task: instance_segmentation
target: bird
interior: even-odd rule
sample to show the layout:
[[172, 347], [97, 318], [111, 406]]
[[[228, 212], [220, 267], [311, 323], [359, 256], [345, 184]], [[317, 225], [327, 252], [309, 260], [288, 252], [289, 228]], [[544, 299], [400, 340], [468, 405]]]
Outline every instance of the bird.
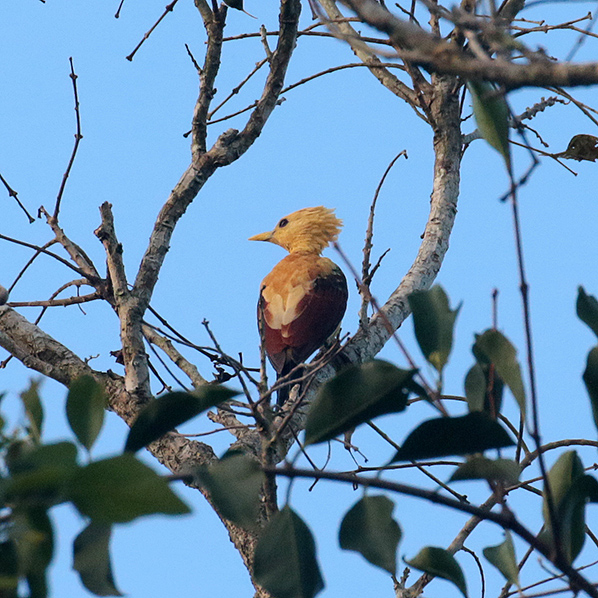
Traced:
[[[331, 260], [320, 255], [330, 242], [337, 240], [343, 222], [334, 215], [334, 210], [320, 206], [300, 209], [280, 219], [275, 228], [271, 231], [252, 236], [249, 240], [270, 242], [282, 247], [289, 252], [262, 281], [258, 305], [258, 320], [261, 324], [265, 351], [279, 378], [288, 374], [336, 334], [346, 309], [348, 294], [347, 281], [340, 267]], [[288, 398], [292, 383], [278, 390], [277, 405], [282, 405]], [[303, 373], [299, 369], [292, 378], [300, 378]]]

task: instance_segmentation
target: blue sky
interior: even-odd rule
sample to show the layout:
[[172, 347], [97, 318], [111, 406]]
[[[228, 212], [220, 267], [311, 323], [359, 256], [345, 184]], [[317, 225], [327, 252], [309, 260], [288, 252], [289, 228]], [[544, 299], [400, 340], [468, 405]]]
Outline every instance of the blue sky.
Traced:
[[[84, 138], [63, 200], [61, 226], [100, 266], [106, 259], [94, 234], [102, 201], [111, 201], [129, 277], [133, 277], [159, 209], [189, 162], [189, 139], [185, 139], [197, 94], [197, 76], [184, 48], [185, 42], [200, 59], [206, 37], [192, 2], [181, 0], [131, 62], [124, 60], [164, 9], [164, 1], [126, 2], [118, 20], [113, 17], [117, 4], [25, 0], [0, 6], [0, 171], [32, 213], [41, 205], [51, 210], [72, 148], [75, 122], [68, 58], [73, 57], [77, 76]], [[404, 148], [410, 159], [398, 161], [387, 180], [378, 202], [374, 254], [391, 248], [372, 286], [379, 301], [384, 301], [414, 259], [427, 216], [432, 177], [431, 131], [363, 69], [352, 69], [324, 77], [289, 92], [256, 143], [240, 161], [213, 175], [178, 227], [151, 305], [197, 344], [210, 344], [201, 323], [208, 319], [223, 348], [253, 364], [259, 362], [255, 310], [259, 281], [284, 254], [279, 247], [247, 242], [249, 236], [272, 228], [280, 217], [302, 207], [322, 204], [335, 209], [346, 225], [339, 241], [352, 262], [359, 265], [370, 200], [389, 161]], [[575, 177], [549, 158], [520, 192], [522, 226], [531, 297], [543, 436], [548, 440], [569, 437], [595, 438], [587, 397], [580, 378], [594, 337], [574, 315], [577, 285], [598, 296], [596, 163], [569, 163], [579, 176]], [[447, 394], [463, 394], [463, 377], [473, 362], [470, 350], [474, 334], [490, 326], [492, 289], [499, 288], [499, 326], [523, 352], [523, 333], [510, 208], [498, 201], [508, 183], [498, 154], [480, 141], [473, 143], [464, 157], [459, 210], [450, 248], [438, 280], [456, 304], [462, 301], [453, 355], [444, 380]], [[243, 567], [221, 525], [199, 494], [180, 488], [195, 513], [184, 518], [151, 518], [117, 529], [112, 545], [118, 587], [132, 598], [171, 595], [250, 596], [252, 590]], [[389, 595], [393, 589], [386, 575], [336, 548], [336, 526], [343, 512], [361, 495], [347, 488], [321, 483], [311, 492], [300, 482], [293, 487], [292, 501], [314, 530], [327, 583], [323, 597]], [[100, 369], [121, 370], [108, 353], [118, 348], [118, 322], [107, 306], [99, 304], [50, 310], [42, 328]], [[448, 545], [465, 519], [398, 496], [396, 513], [405, 535], [398, 554], [411, 558], [423, 544]], [[287, 76], [288, 83], [354, 58], [342, 42], [302, 37]], [[575, 133], [596, 134], [594, 125], [572, 106], [558, 105], [537, 116], [532, 123], [553, 151], [562, 151]], [[56, 510], [59, 533], [58, 556], [52, 570], [53, 596], [85, 596], [76, 575], [70, 571], [70, 542], [83, 524], [67, 507]], [[224, 97], [264, 55], [259, 39], [226, 43], [218, 97]], [[72, 275], [61, 266], [41, 258], [15, 288], [12, 301], [45, 299]], [[41, 219], [30, 226], [14, 202], [0, 189], [1, 233], [42, 245], [52, 236]], [[277, 29], [276, 5], [248, 1], [245, 6], [258, 20], [229, 10], [228, 35], [259, 28]], [[62, 438], [68, 433], [64, 416], [64, 389], [48, 380], [42, 390], [48, 416], [47, 440]], [[17, 395], [32, 375], [14, 361], [0, 373], [1, 389], [9, 391], [5, 407], [18, 415]], [[420, 405], [404, 416], [380, 420], [380, 425], [399, 442], [417, 422], [435, 414]], [[113, 454], [121, 449], [127, 427], [111, 413], [94, 455]], [[0, 283], [9, 287], [30, 252], [3, 243]], [[551, 23], [586, 14], [595, 2], [535, 8]], [[367, 433], [355, 438], [372, 463], [384, 461], [390, 451]], [[510, 94], [516, 114], [551, 92], [538, 90]], [[501, 531], [487, 526], [470, 541], [473, 549], [501, 542]], [[258, 97], [260, 78], [224, 109], [223, 114], [243, 107]], [[359, 302], [353, 287], [343, 328], [355, 332]], [[399, 332], [428, 376], [408, 321]], [[539, 522], [538, 500], [526, 498], [520, 502], [536, 530]], [[558, 33], [559, 44], [549, 50], [559, 57], [565, 56], [576, 36]], [[472, 596], [480, 592], [472, 561], [461, 553], [459, 560], [470, 572]], [[243, 127], [243, 116], [210, 128], [211, 140], [228, 127]], [[342, 469], [353, 467], [342, 448], [334, 446], [334, 465]], [[400, 351], [391, 342], [381, 356], [404, 366]], [[429, 587], [428, 596], [448, 596], [451, 590], [442, 580]], [[588, 60], [595, 55], [596, 41], [588, 41], [576, 58]], [[516, 169], [520, 174], [529, 163], [525, 152], [514, 151]], [[210, 430], [205, 420], [188, 423], [185, 432]], [[576, 97], [591, 104], [594, 90], [575, 90]], [[467, 487], [469, 497], [484, 500], [482, 487]], [[190, 353], [206, 377], [210, 375], [210, 365]], [[514, 417], [514, 401], [507, 397], [506, 413]], [[229, 439], [222, 435], [214, 442], [223, 451]], [[550, 44], [550, 37], [540, 35], [530, 43]], [[33, 320], [38, 311], [25, 307], [20, 311]], [[422, 479], [407, 473], [403, 479], [422, 484]], [[586, 466], [594, 461], [594, 451], [586, 452]], [[305, 9], [302, 24], [309, 25], [309, 11]], [[326, 454], [314, 451], [321, 464]], [[470, 119], [463, 131], [474, 129]]]

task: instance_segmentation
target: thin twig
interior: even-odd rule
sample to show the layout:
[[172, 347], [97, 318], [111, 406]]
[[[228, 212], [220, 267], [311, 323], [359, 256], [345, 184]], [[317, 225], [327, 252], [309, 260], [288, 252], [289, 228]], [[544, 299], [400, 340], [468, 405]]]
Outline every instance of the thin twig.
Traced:
[[174, 0], [166, 6], [162, 15], [158, 19], [148, 32], [146, 32], [141, 40], [130, 54], [126, 58], [127, 60], [132, 61], [134, 56], [143, 44], [149, 37], [168, 13], [173, 11], [175, 5], [177, 4], [178, 0]]
[[18, 197], [18, 192], [12, 188], [0, 173], [0, 182], [2, 182], [6, 189], [10, 197], [13, 197], [19, 206], [27, 216], [30, 224], [36, 221], [29, 213]]
[[[120, 16], [120, 12], [124, 4], [124, 1], [126, 0], [121, 0], [116, 12], [114, 16], [116, 17], [114, 18], [119, 18]], [[46, 0], [41, 0], [44, 1]]]
[[387, 167], [377, 187], [371, 204], [366, 233], [363, 251], [362, 272], [361, 278], [363, 285], [368, 291], [362, 294], [362, 303], [359, 315], [360, 326], [365, 326], [367, 323], [367, 309], [370, 303], [371, 295], [369, 290], [374, 272], [371, 268], [370, 257], [371, 259], [371, 251], [373, 247], [373, 230], [376, 204], [383, 185], [391, 169], [402, 155], [408, 160], [407, 150], [403, 150], [396, 155]]
[[81, 131], [80, 107], [78, 95], [77, 80], [78, 77], [74, 70], [74, 66], [72, 57], [69, 57], [70, 69], [71, 71], [69, 75], [72, 81], [74, 98], [74, 106], [76, 117], [76, 125], [75, 142], [68, 164], [63, 176], [56, 201], [53, 215], [54, 219], [58, 219], [62, 198], [64, 193], [68, 177], [69, 177], [78, 149], [80, 142], [83, 137]]

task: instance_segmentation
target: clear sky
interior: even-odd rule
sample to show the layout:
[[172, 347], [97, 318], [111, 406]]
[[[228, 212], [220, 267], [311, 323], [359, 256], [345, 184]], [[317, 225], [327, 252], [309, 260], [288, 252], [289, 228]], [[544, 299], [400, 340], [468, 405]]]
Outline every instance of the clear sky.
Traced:
[[[75, 121], [68, 57], [73, 57], [77, 75], [84, 137], [64, 197], [60, 225], [100, 266], [106, 260], [95, 236], [101, 202], [111, 201], [129, 277], [133, 277], [159, 209], [189, 162], [189, 140], [182, 136], [188, 130], [199, 84], [184, 44], [201, 60], [206, 35], [191, 1], [181, 0], [130, 63], [125, 58], [163, 11], [165, 0], [126, 1], [119, 20], [113, 17], [118, 3], [21, 0], [0, 5], [0, 171], [32, 214], [42, 205], [51, 210], [72, 148]], [[318, 79], [287, 94], [256, 143], [240, 161], [213, 175], [177, 228], [152, 304], [172, 325], [199, 344], [210, 344], [201, 322], [207, 318], [222, 346], [233, 355], [242, 352], [246, 363], [259, 363], [255, 307], [260, 280], [284, 254], [279, 247], [247, 242], [248, 236], [271, 229], [279, 218], [298, 208], [322, 204], [335, 209], [346, 225], [339, 241], [354, 265], [359, 263], [371, 197], [387, 165], [400, 150], [408, 150], [409, 160], [399, 160], [387, 180], [378, 202], [374, 257], [391, 247], [373, 284], [373, 292], [382, 303], [399, 282], [415, 256], [427, 215], [432, 178], [432, 132], [363, 69], [351, 69]], [[567, 162], [579, 174], [575, 177], [551, 159], [546, 159], [520, 193], [522, 225], [531, 302], [544, 439], [596, 436], [581, 375], [594, 336], [574, 315], [578, 284], [597, 296], [598, 213], [596, 189], [598, 165]], [[468, 149], [463, 164], [459, 211], [447, 258], [438, 279], [455, 305], [462, 301], [453, 355], [445, 380], [447, 394], [462, 395], [464, 375], [473, 362], [470, 350], [474, 334], [491, 326], [491, 293], [499, 288], [499, 326], [523, 353], [523, 333], [510, 208], [497, 200], [507, 188], [507, 179], [498, 154], [479, 140]], [[184, 518], [156, 517], [117, 528], [112, 543], [117, 586], [131, 598], [185, 595], [220, 597], [252, 595], [251, 584], [222, 526], [198, 493], [179, 489], [195, 512]], [[364, 563], [359, 556], [337, 550], [337, 524], [344, 511], [362, 495], [348, 488], [321, 483], [308, 493], [308, 484], [295, 484], [291, 501], [314, 530], [327, 585], [323, 597], [392, 595], [388, 576]], [[109, 353], [119, 348], [118, 322], [106, 304], [51, 309], [41, 327], [99, 369], [122, 372]], [[396, 513], [405, 533], [398, 555], [411, 557], [425, 544], [447, 546], [465, 519], [398, 496]], [[562, 151], [575, 133], [596, 134], [596, 127], [573, 105], [558, 105], [538, 115], [532, 123], [553, 152]], [[55, 510], [60, 542], [51, 580], [54, 596], [85, 596], [71, 565], [71, 541], [83, 524], [68, 507]], [[341, 42], [319, 38], [301, 38], [287, 78], [288, 84], [354, 57]], [[39, 259], [14, 289], [11, 301], [45, 299], [72, 277], [70, 271], [48, 259]], [[217, 99], [226, 96], [264, 55], [259, 39], [226, 43]], [[30, 225], [14, 202], [0, 188], [0, 233], [42, 245], [52, 236], [42, 219]], [[276, 4], [247, 0], [246, 7], [257, 19], [229, 10], [228, 35], [260, 28], [277, 29]], [[48, 417], [46, 439], [65, 438], [64, 389], [48, 380], [42, 390]], [[2, 405], [18, 416], [17, 396], [32, 375], [13, 360], [0, 374], [0, 389], [10, 392]], [[524, 16], [556, 23], [585, 15], [596, 2], [536, 6]], [[30, 251], [2, 243], [0, 283], [8, 288], [30, 255]], [[416, 423], [435, 414], [424, 405], [403, 416], [383, 419], [379, 424], [399, 442]], [[120, 452], [127, 427], [111, 413], [94, 456]], [[365, 432], [354, 439], [372, 463], [382, 462], [392, 453]], [[538, 90], [510, 95], [513, 111], [518, 114], [550, 91]], [[244, 107], [258, 97], [260, 78], [222, 110], [223, 115]], [[501, 531], [487, 525], [467, 545], [475, 549], [501, 542]], [[343, 330], [356, 331], [358, 298], [353, 285]], [[462, 553], [457, 558], [468, 569], [472, 596], [480, 595], [473, 559]], [[564, 32], [550, 52], [562, 59], [577, 37]], [[399, 333], [429, 376], [414, 343], [411, 321]], [[347, 469], [354, 466], [341, 446], [333, 445], [335, 467]], [[533, 529], [539, 527], [539, 501], [523, 500]], [[228, 127], [243, 127], [243, 116], [210, 128], [211, 140]], [[397, 347], [390, 343], [381, 355], [399, 365], [406, 365]], [[596, 40], [589, 40], [575, 58], [588, 60], [596, 56]], [[425, 595], [452, 596], [448, 584], [438, 580]], [[515, 151], [515, 170], [521, 174], [530, 162], [525, 152]], [[575, 96], [591, 105], [596, 90], [575, 90]], [[187, 424], [189, 433], [212, 429], [206, 420]], [[465, 491], [473, 500], [485, 499], [481, 484]], [[211, 375], [210, 365], [189, 353], [206, 377]], [[222, 452], [230, 440], [222, 434], [214, 441]], [[514, 418], [514, 402], [509, 395], [505, 411]], [[550, 38], [541, 34], [532, 43], [548, 46]], [[399, 479], [421, 484], [423, 479], [407, 474]], [[38, 310], [23, 308], [20, 312], [34, 320]], [[325, 451], [313, 451], [318, 464], [325, 462]], [[596, 453], [587, 451], [584, 463], [590, 466]], [[310, 23], [309, 9], [304, 9], [303, 26]], [[471, 119], [464, 124], [465, 133], [475, 128]]]

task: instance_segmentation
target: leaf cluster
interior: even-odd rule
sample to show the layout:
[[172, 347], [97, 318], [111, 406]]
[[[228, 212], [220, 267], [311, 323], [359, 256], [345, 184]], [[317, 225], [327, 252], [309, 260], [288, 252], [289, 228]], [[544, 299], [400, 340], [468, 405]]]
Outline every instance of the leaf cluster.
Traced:
[[[109, 547], [114, 524], [126, 523], [143, 516], [156, 514], [179, 515], [189, 513], [190, 509], [171, 489], [168, 481], [132, 454], [183, 422], [236, 393], [221, 387], [209, 387], [196, 394], [174, 393], [153, 401], [142, 411], [130, 431], [123, 454], [101, 459], [91, 459], [91, 451], [102, 429], [106, 407], [104, 388], [92, 376], [84, 376], [73, 381], [69, 389], [66, 404], [67, 419], [77, 442], [65, 441], [48, 444], [42, 443], [44, 416], [43, 406], [39, 393], [39, 382], [33, 381], [21, 397], [27, 422], [22, 433], [7, 435], [4, 418], [0, 418], [0, 443], [4, 474], [0, 480], [0, 496], [4, 514], [0, 523], [0, 587], [7, 598], [17, 598], [21, 581], [27, 586], [29, 598], [44, 598], [50, 595], [47, 578], [47, 570], [54, 556], [55, 532], [50, 510], [57, 505], [68, 503], [78, 511], [86, 523], [73, 543], [73, 565], [86, 589], [98, 596], [121, 595], [113, 576]], [[82, 450], [87, 459], [80, 458]]]

